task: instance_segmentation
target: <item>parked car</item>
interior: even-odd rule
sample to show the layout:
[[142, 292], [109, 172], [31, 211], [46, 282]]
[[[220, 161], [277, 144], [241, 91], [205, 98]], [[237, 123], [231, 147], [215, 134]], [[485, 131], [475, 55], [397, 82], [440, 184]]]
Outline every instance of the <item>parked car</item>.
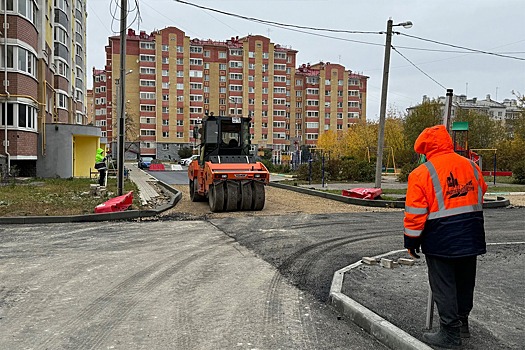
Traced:
[[141, 169], [149, 169], [151, 163], [153, 159], [153, 157], [141, 157], [138, 162], [138, 168]]
[[179, 162], [179, 164], [187, 166], [194, 160], [198, 159], [199, 157], [199, 155], [192, 155], [191, 157], [182, 159]]

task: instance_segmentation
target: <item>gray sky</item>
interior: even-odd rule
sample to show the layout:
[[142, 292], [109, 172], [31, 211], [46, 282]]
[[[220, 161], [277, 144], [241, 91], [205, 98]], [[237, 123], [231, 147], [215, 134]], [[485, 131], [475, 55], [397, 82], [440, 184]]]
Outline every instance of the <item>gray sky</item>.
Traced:
[[[512, 90], [525, 94], [525, 39], [523, 35], [525, 0], [382, 0], [185, 0], [194, 4], [244, 16], [275, 22], [311, 27], [374, 32], [386, 31], [387, 19], [392, 18], [395, 24], [407, 21], [413, 21], [413, 28], [394, 27], [394, 30], [408, 35], [463, 47], [516, 57], [522, 60], [477, 53], [468, 53], [464, 50], [432, 43], [400, 35], [393, 35], [392, 44], [405, 58], [392, 50], [389, 80], [388, 105], [402, 111], [421, 102], [423, 94], [432, 98], [445, 95], [447, 87], [453, 89], [455, 94], [467, 94], [468, 98], [477, 97], [483, 100], [489, 93], [492, 99], [500, 101], [513, 97]], [[269, 25], [252, 22], [197, 8], [170, 0], [137, 0], [142, 20], [133, 22], [130, 27], [148, 32], [174, 25], [183, 30], [192, 38], [226, 40], [233, 36], [256, 34], [267, 36], [275, 43], [289, 46], [298, 51], [297, 63], [331, 62], [340, 63], [350, 70], [369, 76], [367, 119], [377, 121], [379, 113], [384, 56], [385, 34], [352, 34], [316, 31], [313, 35]], [[87, 56], [88, 77], [93, 66], [103, 70], [105, 62], [104, 48], [110, 35], [118, 35], [120, 11], [117, 7], [121, 0], [88, 0]], [[128, 18], [129, 25], [137, 13], [134, 0], [130, 0], [128, 8], [133, 11]], [[435, 52], [428, 49], [455, 52]], [[427, 74], [430, 78], [417, 69], [414, 65]], [[112, 19], [112, 11], [116, 19]]]

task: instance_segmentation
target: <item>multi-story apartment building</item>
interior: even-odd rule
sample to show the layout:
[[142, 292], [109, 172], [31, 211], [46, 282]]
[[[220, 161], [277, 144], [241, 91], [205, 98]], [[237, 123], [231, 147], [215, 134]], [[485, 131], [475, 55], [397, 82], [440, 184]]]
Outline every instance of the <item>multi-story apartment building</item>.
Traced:
[[[366, 118], [366, 93], [368, 77], [350, 72], [339, 64], [321, 63], [297, 67], [296, 58], [298, 51], [272, 42], [266, 36], [254, 35], [222, 41], [191, 39], [179, 28], [169, 27], [149, 34], [129, 29], [126, 38], [126, 72], [125, 97], [126, 127], [134, 129], [136, 137], [127, 132], [126, 158], [147, 155], [163, 159], [176, 159], [179, 148], [194, 145], [193, 128], [199, 123], [206, 111], [219, 115], [227, 115], [251, 117], [252, 146], [254, 151], [259, 147], [272, 148], [276, 155], [275, 161], [279, 162], [279, 154], [294, 151], [300, 144], [314, 146], [319, 135], [327, 130], [345, 130], [350, 125]], [[105, 70], [94, 69], [95, 109], [96, 123], [116, 151], [116, 104], [120, 73], [120, 36], [109, 37], [109, 43], [106, 47], [106, 63]]]
[[0, 1], [0, 11], [3, 24], [0, 39], [0, 68], [2, 76], [0, 122], [2, 147], [0, 151], [0, 162], [8, 169], [15, 168], [20, 175], [28, 175], [69, 177], [88, 173], [92, 162], [87, 166], [83, 150], [93, 147], [98, 142], [99, 130], [80, 127], [87, 123], [86, 114], [85, 59], [86, 17], [85, 0], [22, 0], [14, 1]]

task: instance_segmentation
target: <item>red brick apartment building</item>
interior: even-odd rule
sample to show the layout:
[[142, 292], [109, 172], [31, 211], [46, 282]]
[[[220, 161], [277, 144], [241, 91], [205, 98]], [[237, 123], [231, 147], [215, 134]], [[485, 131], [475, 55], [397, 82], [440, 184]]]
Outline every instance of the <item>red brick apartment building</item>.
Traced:
[[[178, 28], [168, 27], [150, 34], [129, 29], [126, 38], [126, 76], [125, 93], [127, 126], [135, 130], [136, 136], [126, 135], [128, 141], [126, 159], [147, 155], [163, 159], [178, 159], [177, 151], [181, 147], [194, 145], [192, 129], [199, 124], [206, 110], [217, 115], [237, 115], [252, 118], [251, 132], [253, 150], [262, 147], [274, 149], [274, 162], [280, 162], [280, 156], [296, 150], [301, 145], [314, 146], [320, 134], [328, 130], [344, 132], [351, 124], [366, 120], [366, 105], [367, 77], [347, 70], [342, 65], [325, 62], [298, 65], [296, 50], [271, 42], [269, 38], [257, 34], [223, 41], [192, 39]], [[120, 36], [113, 36], [106, 47], [106, 65], [104, 71], [93, 68], [95, 111], [95, 123], [102, 128], [102, 133], [116, 151], [116, 106], [118, 79], [120, 75]]]
[[20, 176], [69, 177], [90, 171], [81, 164], [87, 156], [84, 148], [87, 143], [97, 143], [100, 132], [94, 129], [84, 130], [78, 126], [86, 125], [86, 81], [85, 58], [86, 21], [85, 0], [63, 0], [45, 1], [23, 0], [1, 0], [0, 5], [0, 19], [3, 23], [0, 38], [0, 71], [2, 83], [0, 87], [0, 143], [0, 171], [4, 174], [14, 168]]

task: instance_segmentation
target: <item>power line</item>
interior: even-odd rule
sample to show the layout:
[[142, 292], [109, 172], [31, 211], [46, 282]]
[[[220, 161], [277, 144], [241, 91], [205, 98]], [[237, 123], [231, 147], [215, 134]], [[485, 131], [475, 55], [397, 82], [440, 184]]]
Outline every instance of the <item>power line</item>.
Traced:
[[523, 58], [507, 55], [490, 52], [482, 50], [474, 49], [469, 48], [457, 45], [445, 43], [438, 41], [430, 39], [423, 38], [416, 36], [411, 35], [404, 33], [398, 33], [401, 35], [419, 40], [433, 43], [435, 44], [457, 48], [469, 51], [474, 52], [485, 54], [492, 55], [500, 57], [513, 59], [517, 60], [521, 60], [525, 61], [525, 58]]
[[336, 29], [324, 28], [320, 28], [290, 24], [288, 24], [277, 22], [259, 19], [254, 17], [249, 17], [236, 14], [207, 7], [191, 3], [181, 0], [173, 0], [183, 4], [188, 5], [205, 10], [219, 13], [225, 15], [242, 19], [261, 23], [266, 24], [296, 28], [301, 29], [305, 29], [317, 31], [323, 31], [339, 33], [358, 34], [382, 34], [382, 32], [374, 31], [355, 31]]
[[[336, 33], [355, 34], [384, 34], [384, 31], [362, 31], [322, 28], [289, 24], [265, 20], [257, 18], [240, 15], [191, 3], [181, 0], [174, 0], [174, 1], [197, 8], [222, 14], [228, 16], [273, 26], [302, 33], [339, 40], [378, 46], [383, 46], [385, 45], [370, 42], [347, 39], [303, 31], [302, 30], [324, 31]], [[461, 49], [466, 51], [497, 56], [499, 57], [508, 58], [519, 60], [525, 60], [525, 58], [516, 57], [504, 54], [469, 48], [445, 43], [430, 39], [427, 39], [398, 32], [394, 32], [397, 34], [441, 45], [449, 46], [454, 48]], [[461, 53], [461, 51], [441, 50], [436, 50], [423, 48], [405, 47], [401, 47], [407, 49], [424, 51]]]
[[407, 61], [414, 67], [417, 69], [426, 76], [444, 89], [446, 90], [446, 87], [441, 84], [425, 72], [416, 65], [406, 57], [394, 47], [392, 45], [392, 49]]

